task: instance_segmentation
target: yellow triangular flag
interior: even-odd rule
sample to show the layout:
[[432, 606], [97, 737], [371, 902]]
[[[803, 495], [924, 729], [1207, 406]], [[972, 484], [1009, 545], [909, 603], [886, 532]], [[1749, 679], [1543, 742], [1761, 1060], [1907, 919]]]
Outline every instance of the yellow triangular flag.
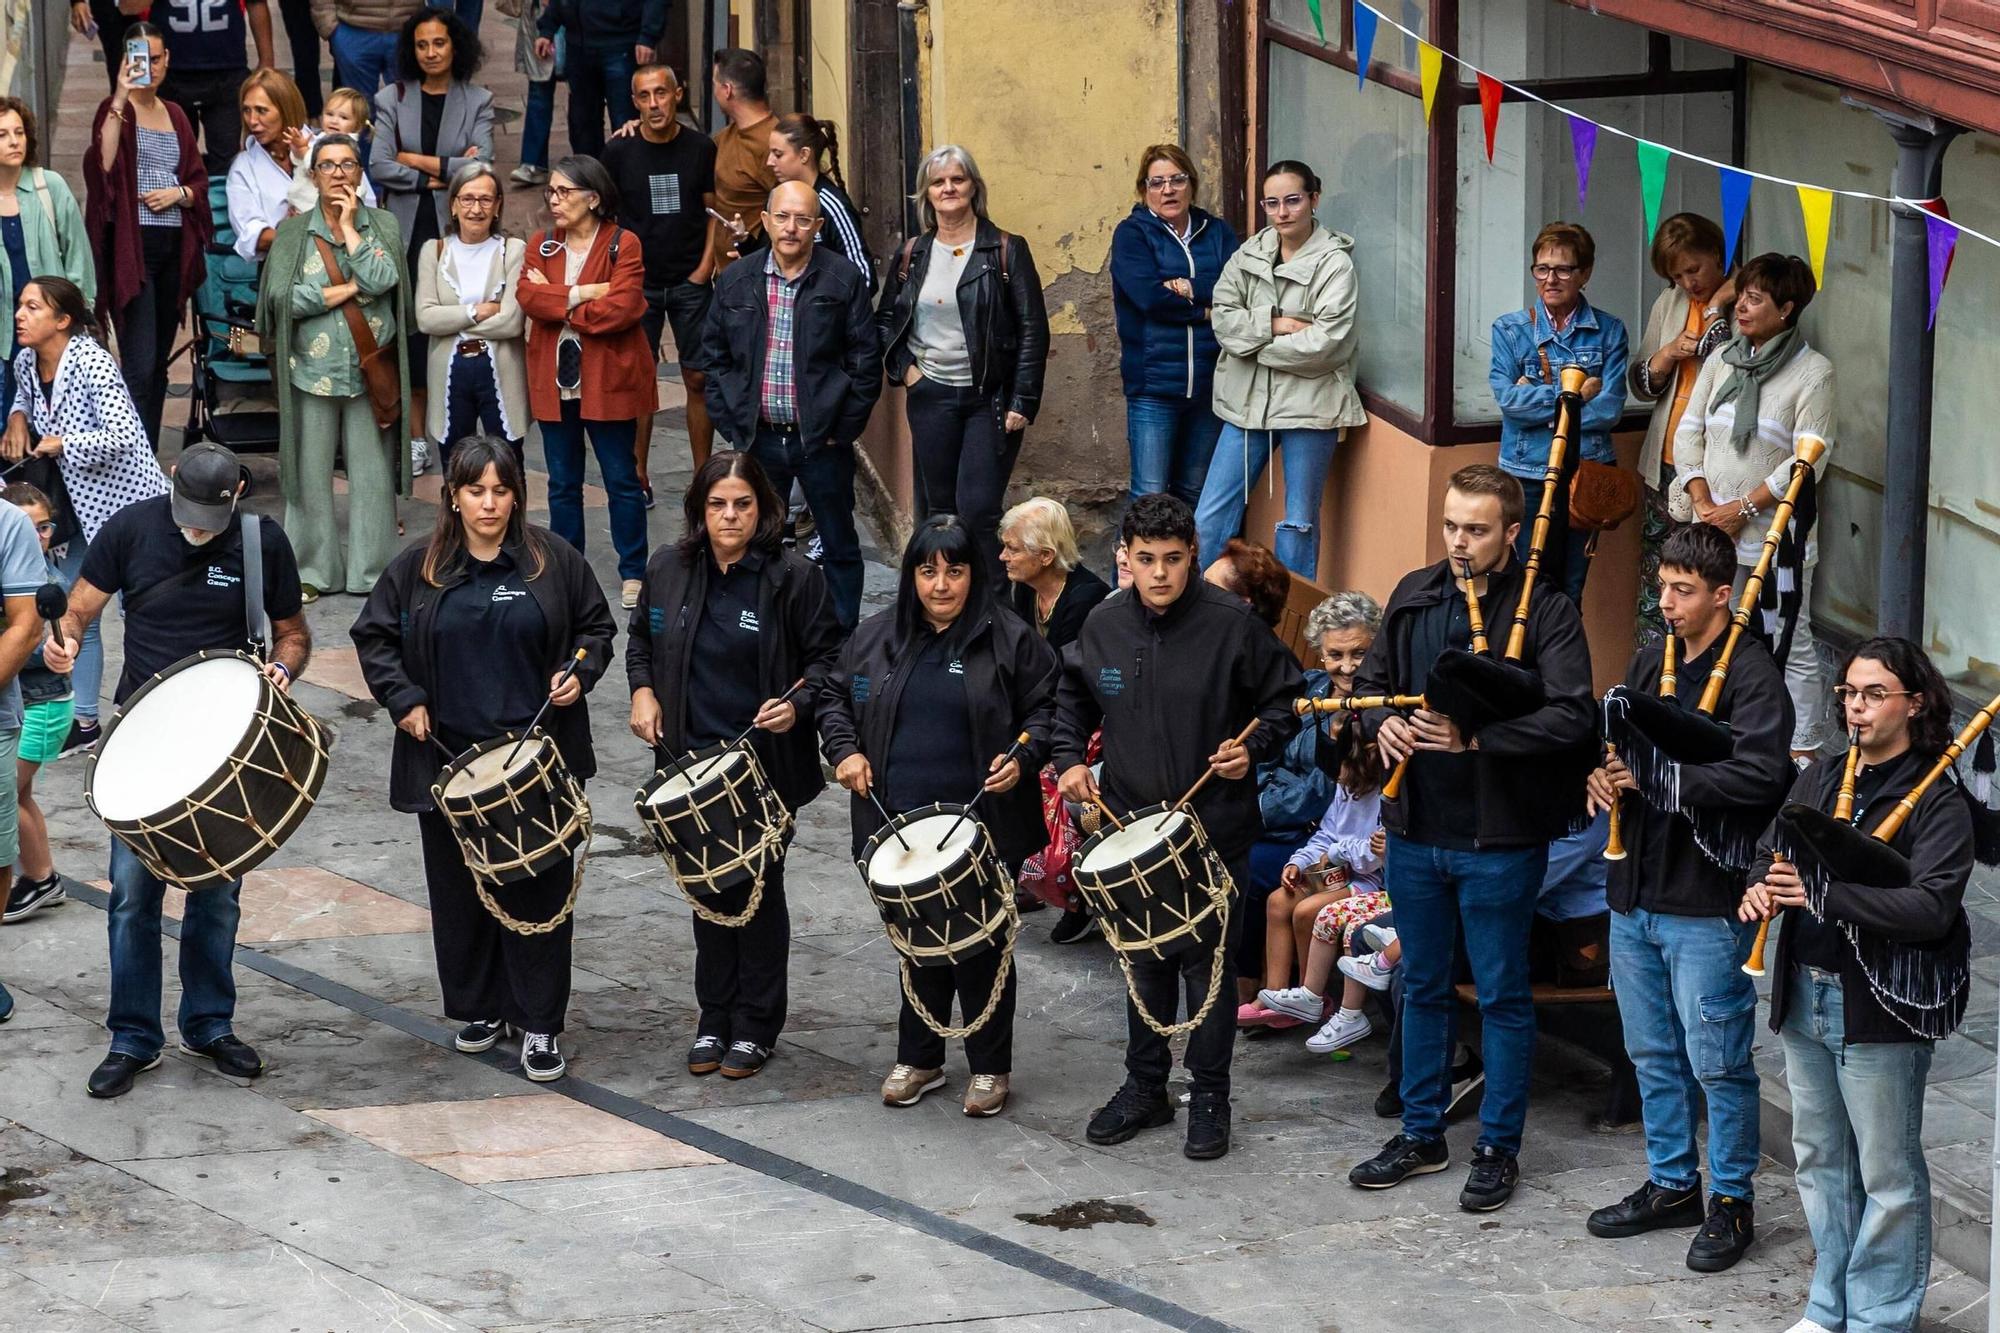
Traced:
[[1816, 286], [1823, 287], [1825, 262], [1830, 226], [1833, 195], [1829, 190], [1800, 184], [1797, 188], [1806, 234], [1809, 260]]
[[1442, 54], [1439, 49], [1426, 42], [1419, 40], [1418, 51], [1423, 105], [1426, 121], [1430, 121], [1435, 98], [1441, 76]]

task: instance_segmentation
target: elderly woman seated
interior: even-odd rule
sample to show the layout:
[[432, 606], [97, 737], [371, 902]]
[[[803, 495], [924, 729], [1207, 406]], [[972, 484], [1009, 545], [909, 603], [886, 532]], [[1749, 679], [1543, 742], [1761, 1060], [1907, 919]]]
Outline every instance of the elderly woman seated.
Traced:
[[1076, 534], [1067, 511], [1058, 501], [1037, 496], [1014, 506], [1004, 515], [1001, 525], [1001, 561], [1008, 577], [1010, 607], [1043, 635], [1050, 647], [1058, 652], [1075, 640], [1086, 616], [1110, 591], [1104, 582], [1080, 563]]

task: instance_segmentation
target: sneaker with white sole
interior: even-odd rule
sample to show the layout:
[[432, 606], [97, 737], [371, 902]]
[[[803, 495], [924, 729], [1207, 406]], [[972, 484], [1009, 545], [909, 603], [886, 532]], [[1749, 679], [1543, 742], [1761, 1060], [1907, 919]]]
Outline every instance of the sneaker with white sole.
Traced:
[[1355, 1014], [1350, 1018], [1338, 1010], [1315, 1034], [1307, 1039], [1306, 1046], [1310, 1052], [1322, 1054], [1340, 1050], [1369, 1036], [1373, 1026], [1365, 1014]]
[[1398, 939], [1398, 932], [1393, 926], [1380, 926], [1370, 923], [1362, 926], [1359, 933], [1364, 943], [1377, 952], [1384, 950]]
[[1388, 990], [1396, 965], [1392, 963], [1384, 964], [1380, 952], [1358, 956], [1343, 956], [1336, 963], [1342, 974], [1358, 982], [1368, 989], [1380, 992]]
[[1295, 1018], [1303, 1022], [1320, 1022], [1324, 1015], [1325, 998], [1301, 985], [1277, 990], [1269, 989], [1260, 990], [1256, 1001], [1266, 1009]]
[[420, 437], [413, 437], [410, 441], [411, 476], [419, 476], [428, 471], [431, 461], [431, 453], [427, 439]]
[[924, 1095], [945, 1085], [946, 1081], [943, 1069], [921, 1069], [905, 1064], [896, 1064], [880, 1088], [884, 1105], [904, 1107], [916, 1104]]
[[627, 579], [622, 581], [621, 588], [621, 604], [624, 609], [632, 609], [636, 607], [643, 587], [642, 581], [638, 579]]
[[1802, 1318], [1786, 1329], [1783, 1333], [1833, 1333], [1833, 1330], [1809, 1318]]
[[4, 913], [0, 913], [0, 922], [11, 924], [20, 921], [38, 910], [62, 902], [66, 897], [66, 891], [59, 875], [52, 872], [45, 880], [22, 879], [16, 882], [6, 902]]
[[522, 1068], [529, 1080], [539, 1082], [551, 1082], [562, 1078], [566, 1072], [566, 1062], [560, 1051], [558, 1039], [554, 1034], [526, 1033], [522, 1039]]
[[549, 171], [545, 168], [523, 163], [515, 168], [510, 174], [509, 178], [514, 184], [522, 186], [533, 186], [542, 184], [549, 179]]
[[1005, 1074], [978, 1074], [971, 1078], [962, 1101], [964, 1114], [969, 1117], [981, 1118], [995, 1116], [1005, 1108], [1010, 1088], [1010, 1076]]
[[490, 1050], [498, 1041], [505, 1029], [505, 1024], [501, 1019], [472, 1021], [463, 1026], [454, 1038], [455, 1049], [465, 1053], [480, 1053]]

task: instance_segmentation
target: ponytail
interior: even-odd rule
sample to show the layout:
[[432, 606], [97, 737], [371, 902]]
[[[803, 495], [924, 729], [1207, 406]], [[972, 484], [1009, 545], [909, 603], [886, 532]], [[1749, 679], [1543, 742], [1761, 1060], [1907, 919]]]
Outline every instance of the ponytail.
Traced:
[[795, 112], [779, 118], [773, 132], [780, 135], [794, 148], [806, 151], [810, 156], [817, 171], [824, 175], [837, 187], [845, 189], [839, 166], [838, 132], [835, 122]]

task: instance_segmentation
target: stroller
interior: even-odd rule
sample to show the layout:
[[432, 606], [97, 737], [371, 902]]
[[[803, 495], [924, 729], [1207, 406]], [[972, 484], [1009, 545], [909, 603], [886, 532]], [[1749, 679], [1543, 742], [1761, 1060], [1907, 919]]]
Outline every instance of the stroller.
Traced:
[[208, 198], [215, 223], [214, 242], [208, 247], [206, 276], [194, 297], [194, 334], [189, 344], [192, 390], [184, 447], [207, 439], [237, 452], [275, 452], [280, 444], [279, 419], [272, 393], [273, 375], [270, 359], [261, 348], [254, 324], [262, 263], [243, 259], [233, 248], [235, 236], [228, 222], [225, 178], [211, 179]]

